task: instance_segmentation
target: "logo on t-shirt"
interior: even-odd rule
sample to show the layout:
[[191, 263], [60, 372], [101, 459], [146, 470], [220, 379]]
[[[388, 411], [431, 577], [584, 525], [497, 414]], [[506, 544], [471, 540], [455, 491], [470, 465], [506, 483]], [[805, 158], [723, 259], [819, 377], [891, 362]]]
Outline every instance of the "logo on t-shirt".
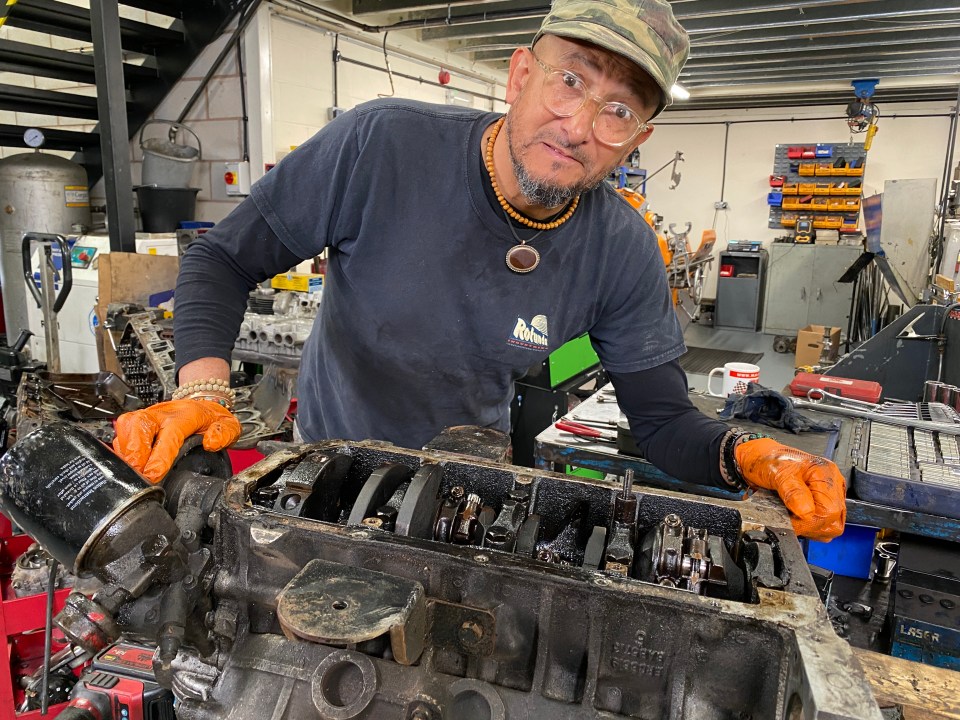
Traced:
[[543, 315], [535, 315], [528, 324], [524, 319], [518, 317], [512, 333], [507, 342], [514, 345], [531, 349], [546, 349], [548, 345], [547, 317]]

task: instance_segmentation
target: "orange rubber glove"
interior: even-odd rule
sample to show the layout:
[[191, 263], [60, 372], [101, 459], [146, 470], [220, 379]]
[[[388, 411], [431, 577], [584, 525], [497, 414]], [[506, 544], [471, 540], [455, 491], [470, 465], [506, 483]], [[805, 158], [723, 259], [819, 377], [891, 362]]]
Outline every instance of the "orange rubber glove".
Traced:
[[153, 483], [160, 482], [170, 470], [182, 445], [191, 434], [202, 434], [204, 450], [215, 452], [230, 446], [240, 437], [242, 430], [239, 422], [228, 409], [211, 400], [185, 399], [160, 403], [145, 409], [124, 414], [116, 419], [116, 435], [113, 445], [114, 452], [128, 464]]
[[778, 494], [792, 515], [792, 524], [797, 535], [820, 541], [829, 541], [843, 532], [846, 516], [845, 497], [846, 487], [844, 477], [833, 462], [784, 445], [770, 438], [760, 438], [740, 443], [733, 452], [743, 477], [750, 485], [771, 490]]

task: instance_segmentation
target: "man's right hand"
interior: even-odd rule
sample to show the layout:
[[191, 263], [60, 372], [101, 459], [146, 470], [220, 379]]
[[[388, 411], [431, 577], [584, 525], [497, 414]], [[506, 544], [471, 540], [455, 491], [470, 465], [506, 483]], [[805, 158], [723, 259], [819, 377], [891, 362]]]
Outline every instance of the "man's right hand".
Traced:
[[113, 448], [117, 455], [151, 482], [156, 483], [161, 481], [169, 471], [186, 438], [194, 434], [202, 434], [204, 449], [211, 452], [219, 451], [235, 443], [242, 433], [240, 424], [228, 409], [213, 401], [202, 399], [185, 399], [160, 403], [145, 409], [120, 415], [116, 422], [116, 437], [113, 443]]

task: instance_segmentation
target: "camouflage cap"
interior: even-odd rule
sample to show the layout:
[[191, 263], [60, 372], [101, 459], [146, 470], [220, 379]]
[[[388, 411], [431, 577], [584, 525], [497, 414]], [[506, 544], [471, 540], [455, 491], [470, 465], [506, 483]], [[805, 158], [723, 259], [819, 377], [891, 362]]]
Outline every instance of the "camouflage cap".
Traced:
[[666, 0], [554, 0], [551, 10], [544, 20], [535, 38], [534, 43], [545, 33], [588, 42], [623, 56], [637, 64], [655, 81], [662, 91], [661, 102], [655, 115], [672, 103], [671, 91], [689, 54], [689, 41], [687, 33], [675, 19], [671, 6]]

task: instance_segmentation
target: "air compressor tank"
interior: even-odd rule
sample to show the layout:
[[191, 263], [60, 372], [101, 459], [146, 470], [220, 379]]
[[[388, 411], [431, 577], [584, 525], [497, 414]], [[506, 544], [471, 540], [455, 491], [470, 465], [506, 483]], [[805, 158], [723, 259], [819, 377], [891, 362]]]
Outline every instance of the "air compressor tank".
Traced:
[[2, 286], [4, 313], [8, 337], [15, 337], [20, 330], [28, 328], [27, 306], [28, 293], [23, 276], [21, 246], [23, 234], [29, 232], [69, 234], [75, 226], [91, 227], [91, 221], [87, 174], [83, 167], [62, 157], [37, 152], [12, 155], [0, 160], [0, 282]]

